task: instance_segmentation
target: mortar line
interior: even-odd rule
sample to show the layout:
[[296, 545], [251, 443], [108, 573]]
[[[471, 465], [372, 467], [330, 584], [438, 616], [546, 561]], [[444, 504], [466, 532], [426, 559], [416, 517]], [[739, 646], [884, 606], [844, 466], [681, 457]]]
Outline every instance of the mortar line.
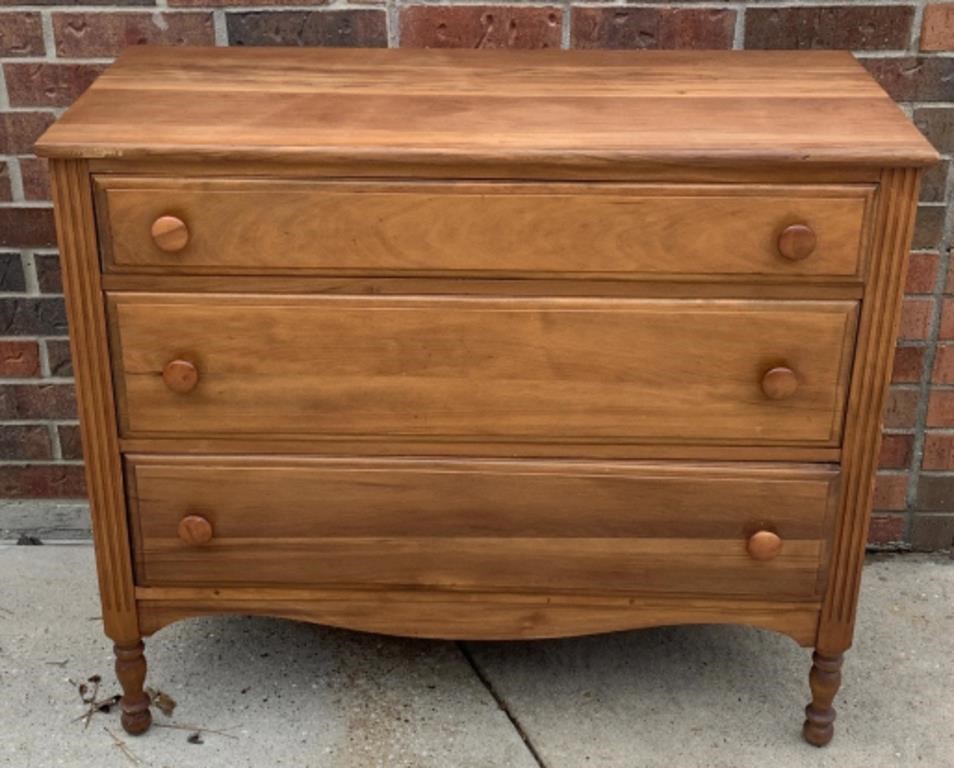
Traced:
[[512, 726], [520, 737], [529, 753], [539, 768], [548, 768], [544, 760], [535, 747], [516, 716], [512, 712], [503, 698], [498, 692], [489, 678], [479, 666], [470, 651], [463, 642], [457, 641], [455, 644], [480, 682], [492, 697], [501, 711], [505, 714]]

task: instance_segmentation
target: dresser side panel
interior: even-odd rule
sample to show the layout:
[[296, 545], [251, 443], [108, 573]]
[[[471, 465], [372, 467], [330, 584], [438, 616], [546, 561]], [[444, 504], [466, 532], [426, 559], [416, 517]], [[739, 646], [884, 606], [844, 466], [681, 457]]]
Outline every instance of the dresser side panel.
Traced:
[[90, 177], [85, 161], [53, 160], [50, 165], [57, 232], [68, 316], [88, 493], [90, 504], [104, 625], [107, 635], [120, 644], [138, 641], [139, 637], [123, 482], [109, 354]]
[[843, 446], [842, 498], [837, 519], [832, 561], [816, 646], [828, 653], [840, 653], [851, 645], [873, 493], [875, 473], [881, 438], [883, 408], [889, 384], [896, 338], [899, 328], [901, 305], [921, 174], [918, 169], [888, 169], [882, 175], [869, 264], [869, 280], [864, 294]]

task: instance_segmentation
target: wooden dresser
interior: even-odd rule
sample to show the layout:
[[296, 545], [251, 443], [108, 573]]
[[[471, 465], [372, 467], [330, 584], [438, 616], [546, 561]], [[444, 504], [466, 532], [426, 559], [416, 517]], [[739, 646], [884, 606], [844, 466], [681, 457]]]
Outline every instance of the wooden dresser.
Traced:
[[852, 57], [842, 53], [536, 52], [130, 48], [38, 143], [52, 174], [106, 632], [115, 643], [126, 731], [139, 734], [151, 724], [141, 638], [180, 618], [211, 613], [267, 614], [377, 632], [440, 638], [539, 638], [679, 623], [740, 623], [777, 631], [814, 650], [804, 735], [817, 746], [830, 741], [842, 655], [851, 642], [873, 480], [920, 173], [936, 154]]

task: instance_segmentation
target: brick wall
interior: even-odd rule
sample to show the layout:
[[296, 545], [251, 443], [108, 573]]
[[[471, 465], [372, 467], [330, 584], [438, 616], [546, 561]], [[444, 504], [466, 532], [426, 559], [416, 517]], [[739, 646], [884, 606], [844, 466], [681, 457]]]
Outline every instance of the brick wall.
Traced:
[[892, 388], [887, 409], [871, 539], [874, 545], [908, 545], [922, 549], [949, 547], [954, 539], [954, 273], [950, 273], [952, 179], [947, 170], [954, 147], [954, 2], [875, 0], [809, 1], [719, 0], [664, 2], [521, 2], [498, 4], [399, 2], [395, 0], [300, 0], [64, 0], [0, 0], [0, 422], [0, 530], [44, 529], [47, 535], [70, 535], [84, 528], [82, 467], [48, 186], [43, 162], [31, 155], [32, 140], [84, 89], [123, 46], [140, 43], [240, 45], [651, 48], [834, 48], [853, 50], [945, 156], [943, 164], [929, 172], [923, 187]]

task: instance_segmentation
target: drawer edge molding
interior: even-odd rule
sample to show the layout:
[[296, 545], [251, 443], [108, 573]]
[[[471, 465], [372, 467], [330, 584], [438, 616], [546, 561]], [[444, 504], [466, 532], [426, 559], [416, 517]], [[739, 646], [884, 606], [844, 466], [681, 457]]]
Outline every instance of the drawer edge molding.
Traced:
[[[535, 182], [300, 180], [285, 178], [145, 177], [108, 174], [94, 177], [104, 271], [114, 274], [136, 274], [158, 269], [177, 275], [257, 275], [280, 274], [351, 277], [567, 277], [627, 280], [692, 275], [710, 281], [735, 276], [757, 281], [823, 279], [860, 281], [865, 273], [866, 245], [875, 188], [872, 184], [702, 184]], [[817, 247], [807, 259], [787, 259], [778, 239], [794, 226], [818, 230]], [[162, 239], [176, 223], [178, 238], [171, 244]]]

